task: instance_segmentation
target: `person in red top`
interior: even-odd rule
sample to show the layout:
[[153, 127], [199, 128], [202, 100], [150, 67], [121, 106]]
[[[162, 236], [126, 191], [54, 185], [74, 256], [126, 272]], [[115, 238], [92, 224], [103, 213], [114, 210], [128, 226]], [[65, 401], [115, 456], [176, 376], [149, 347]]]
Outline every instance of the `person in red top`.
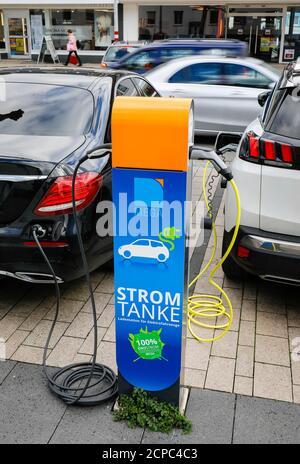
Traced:
[[82, 66], [82, 64], [79, 56], [77, 52], [77, 43], [76, 38], [71, 29], [67, 30], [68, 36], [67, 51], [69, 52], [67, 60], [65, 64], [65, 66], [68, 66], [71, 55], [74, 54], [76, 57], [78, 61], [78, 66]]

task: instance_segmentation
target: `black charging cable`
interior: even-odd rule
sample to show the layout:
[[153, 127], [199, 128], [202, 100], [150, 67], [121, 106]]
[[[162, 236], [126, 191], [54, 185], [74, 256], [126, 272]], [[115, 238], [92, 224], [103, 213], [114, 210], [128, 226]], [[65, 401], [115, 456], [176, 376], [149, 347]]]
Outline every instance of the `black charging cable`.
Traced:
[[[45, 345], [43, 355], [43, 367], [48, 383], [50, 390], [68, 405], [72, 405], [91, 406], [100, 404], [114, 399], [118, 393], [117, 378], [115, 373], [107, 366], [97, 363], [98, 336], [96, 304], [92, 287], [88, 265], [80, 230], [76, 207], [76, 197], [75, 193], [76, 177], [81, 164], [87, 160], [89, 156], [85, 156], [76, 166], [72, 178], [72, 205], [76, 231], [87, 284], [90, 296], [92, 309], [94, 337], [94, 341], [92, 361], [87, 363], [75, 363], [59, 369], [52, 375], [49, 374], [46, 364], [47, 355], [51, 338], [58, 318], [60, 306], [60, 291], [58, 281], [56, 275], [50, 262], [39, 241], [39, 230], [37, 226], [32, 227], [33, 237], [51, 273], [55, 285], [56, 297], [56, 308], [54, 318]], [[83, 386], [82, 381], [86, 381]]]

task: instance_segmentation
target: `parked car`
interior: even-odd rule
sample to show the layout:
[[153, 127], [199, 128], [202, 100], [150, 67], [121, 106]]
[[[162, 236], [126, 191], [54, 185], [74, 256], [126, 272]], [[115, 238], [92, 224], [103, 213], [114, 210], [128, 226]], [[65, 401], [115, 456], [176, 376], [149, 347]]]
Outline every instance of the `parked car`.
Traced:
[[[300, 130], [299, 101], [300, 63], [289, 66], [284, 72], [282, 77], [270, 95], [266, 93], [260, 97], [261, 104], [267, 99], [262, 115], [248, 126], [242, 138], [232, 165], [232, 171], [240, 192], [242, 212], [237, 244], [223, 267], [225, 274], [230, 277], [241, 277], [245, 272], [257, 275], [262, 279], [300, 285], [300, 212], [299, 203], [300, 181]], [[235, 202], [232, 189], [229, 185], [226, 192], [225, 213], [225, 228], [223, 242], [223, 251], [227, 248], [235, 222]]]
[[148, 42], [140, 41], [132, 42], [118, 41], [109, 46], [106, 51], [103, 57], [101, 62], [100, 67], [105, 68], [109, 67], [124, 57], [140, 48]]
[[[143, 77], [122, 71], [78, 70], [55, 68], [1, 68], [0, 78], [5, 84], [5, 100], [1, 101], [0, 124], [0, 274], [31, 282], [48, 282], [52, 279], [33, 238], [32, 225], [40, 225], [43, 231], [42, 244], [60, 281], [68, 281], [82, 276], [83, 272], [72, 212], [72, 174], [77, 163], [88, 151], [94, 149], [101, 144], [110, 142], [110, 123], [112, 102], [115, 95], [146, 96], [157, 95], [156, 91]], [[99, 217], [95, 209], [100, 200], [111, 200], [111, 160], [108, 154], [105, 158], [90, 160], [82, 165], [77, 177], [78, 194], [77, 199], [79, 220], [90, 269], [95, 269], [113, 257], [111, 237], [100, 238], [96, 232], [96, 224]]]
[[199, 57], [194, 56], [176, 59], [158, 67], [147, 74], [147, 78], [158, 90], [162, 96], [184, 97], [190, 97], [194, 99], [195, 133], [213, 134], [220, 131], [232, 131], [243, 132], [247, 126], [259, 113], [261, 109], [258, 103], [257, 97], [263, 90], [272, 88], [280, 76], [280, 72], [274, 67], [256, 59], [249, 58]]
[[138, 73], [143, 74], [163, 63], [173, 59], [185, 56], [198, 55], [231, 56], [245, 56], [247, 53], [247, 44], [243, 42], [236, 40], [203, 39], [195, 40], [166, 40], [154, 42], [136, 51], [113, 64], [110, 67], [114, 69], [124, 69], [133, 71]]

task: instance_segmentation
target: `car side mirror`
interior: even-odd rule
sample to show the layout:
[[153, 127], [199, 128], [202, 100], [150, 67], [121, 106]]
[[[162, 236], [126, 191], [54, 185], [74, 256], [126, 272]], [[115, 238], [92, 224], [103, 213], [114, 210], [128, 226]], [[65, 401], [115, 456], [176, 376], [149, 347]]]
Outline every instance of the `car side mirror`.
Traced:
[[261, 107], [263, 107], [265, 104], [271, 93], [271, 90], [268, 90], [263, 92], [258, 95], [258, 102]]
[[219, 154], [220, 153], [233, 152], [235, 153], [242, 136], [242, 134], [240, 133], [232, 133], [220, 132], [217, 137], [215, 144], [215, 152]]
[[86, 153], [86, 156], [90, 159], [102, 158], [102, 157], [113, 154], [112, 153], [112, 144], [108, 143], [107, 144], [103, 144], [95, 148], [94, 148]]

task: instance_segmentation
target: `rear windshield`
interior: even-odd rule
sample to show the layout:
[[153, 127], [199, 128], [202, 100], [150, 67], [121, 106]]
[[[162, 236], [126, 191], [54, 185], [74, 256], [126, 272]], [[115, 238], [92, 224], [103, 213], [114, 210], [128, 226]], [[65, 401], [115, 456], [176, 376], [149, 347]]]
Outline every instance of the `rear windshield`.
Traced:
[[114, 46], [109, 48], [104, 58], [104, 61], [109, 62], [116, 62], [118, 61], [126, 55], [136, 50], [139, 47], [129, 46]]
[[288, 89], [284, 98], [273, 120], [270, 125], [269, 131], [276, 134], [288, 137], [300, 139], [300, 95], [298, 96], [296, 89]]
[[54, 85], [35, 84], [23, 83], [6, 83], [1, 85], [4, 89], [0, 96], [0, 134], [50, 136], [74, 136], [84, 134], [89, 131], [92, 122], [94, 107], [92, 94], [86, 90], [74, 87]]

